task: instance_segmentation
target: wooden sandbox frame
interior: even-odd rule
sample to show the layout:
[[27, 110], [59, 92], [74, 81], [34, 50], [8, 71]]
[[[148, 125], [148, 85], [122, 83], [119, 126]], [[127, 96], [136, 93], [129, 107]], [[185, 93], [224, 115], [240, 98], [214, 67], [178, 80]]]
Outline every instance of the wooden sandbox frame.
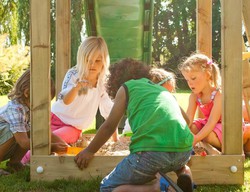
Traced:
[[[72, 156], [50, 156], [50, 86], [50, 49], [50, 0], [31, 0], [31, 106], [32, 140], [31, 149], [32, 153], [30, 166], [31, 170], [31, 180], [46, 180], [65, 179], [74, 177], [84, 180], [99, 176], [103, 177], [113, 169], [119, 161], [123, 160], [124, 156], [97, 156], [90, 162], [89, 167], [82, 171], [77, 168]], [[249, 0], [221, 0], [222, 24], [222, 67], [223, 89], [223, 128], [224, 136], [222, 155], [209, 155], [205, 157], [197, 156], [193, 156], [189, 164], [192, 170], [194, 181], [197, 184], [243, 184], [244, 180], [244, 157], [242, 154], [242, 133], [241, 129], [242, 123], [242, 77], [242, 35], [242, 11], [245, 11], [244, 15], [250, 18], [249, 10], [242, 8], [250, 6]], [[63, 77], [70, 64], [70, 0], [56, 0], [56, 66], [57, 82], [62, 82]], [[212, 0], [197, 0], [197, 49], [211, 55], [212, 45], [212, 35], [211, 20]], [[43, 173], [37, 173], [37, 166], [43, 166]], [[232, 173], [230, 169], [233, 166], [237, 166], [237, 171]], [[56, 83], [57, 90], [60, 89], [60, 84]], [[174, 174], [168, 174], [174, 179]]]

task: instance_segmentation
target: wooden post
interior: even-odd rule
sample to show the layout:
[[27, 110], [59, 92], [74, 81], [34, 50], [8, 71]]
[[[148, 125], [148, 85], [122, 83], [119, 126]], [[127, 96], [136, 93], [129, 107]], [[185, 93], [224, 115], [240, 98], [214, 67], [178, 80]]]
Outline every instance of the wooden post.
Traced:
[[[206, 55], [210, 58], [212, 58], [212, 0], [197, 0], [196, 3], [196, 7], [197, 9], [196, 14], [197, 12], [196, 21], [197, 25], [196, 30], [196, 50]], [[197, 111], [197, 116], [200, 118], [204, 118], [204, 116], [202, 112], [201, 112], [199, 108]]]
[[32, 142], [31, 147], [31, 151], [33, 155], [50, 155], [50, 144], [51, 140], [49, 126], [50, 128], [50, 0], [42, 0], [42, 4], [40, 0], [31, 0], [31, 93], [31, 107], [30, 105], [31, 113], [31, 140]]
[[71, 0], [57, 0], [56, 3], [56, 97], [60, 91], [62, 86], [62, 82], [67, 71], [71, 66], [71, 30], [70, 26], [71, 6]]
[[221, 0], [222, 26], [222, 73], [223, 85], [222, 89], [223, 93], [223, 109], [222, 113], [223, 135], [223, 141], [222, 152], [225, 154], [242, 154], [242, 100], [242, 1], [240, 0], [237, 1], [233, 0]]
[[197, 35], [196, 42], [196, 49], [200, 52], [205, 54], [209, 57], [212, 58], [212, 0], [197, 0], [197, 6], [196, 4], [197, 10], [197, 26], [196, 31]]

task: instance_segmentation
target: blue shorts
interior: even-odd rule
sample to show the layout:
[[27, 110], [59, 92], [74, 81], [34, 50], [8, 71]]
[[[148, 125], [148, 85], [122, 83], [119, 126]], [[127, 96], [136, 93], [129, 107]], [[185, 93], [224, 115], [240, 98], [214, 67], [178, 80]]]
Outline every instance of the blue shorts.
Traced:
[[115, 188], [121, 185], [131, 184], [134, 185], [139, 185], [147, 183], [155, 179], [156, 173], [160, 171], [164, 173], [178, 170], [185, 166], [190, 159], [192, 150], [186, 152], [139, 152], [131, 154], [122, 160], [111, 173], [104, 178], [101, 183], [100, 190], [102, 192], [111, 192]]

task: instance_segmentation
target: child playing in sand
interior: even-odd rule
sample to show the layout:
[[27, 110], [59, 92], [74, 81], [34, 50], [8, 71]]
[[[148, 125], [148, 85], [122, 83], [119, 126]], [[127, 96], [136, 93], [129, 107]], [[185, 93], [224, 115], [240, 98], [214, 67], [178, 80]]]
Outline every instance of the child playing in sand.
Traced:
[[[7, 163], [7, 168], [12, 172], [18, 171], [23, 169], [24, 165], [20, 162], [24, 155], [30, 148], [30, 140], [29, 136], [30, 128], [30, 70], [27, 70], [18, 80], [15, 85], [13, 90], [9, 93], [8, 97], [10, 100], [6, 105], [0, 108], [0, 162], [9, 159]], [[59, 138], [52, 133], [52, 139], [51, 150], [54, 152], [65, 152], [67, 148], [67, 144]], [[5, 175], [10, 173], [0, 169], [0, 175]]]
[[[187, 58], [184, 62], [179, 65], [179, 69], [186, 80], [192, 92], [189, 98], [189, 103], [187, 111], [187, 115], [190, 121], [190, 127], [191, 131], [195, 134], [194, 139], [194, 145], [200, 141], [204, 141], [221, 150], [222, 138], [222, 126], [221, 122], [222, 100], [222, 96], [220, 88], [221, 86], [221, 78], [219, 69], [216, 63], [215, 63], [209, 58], [203, 54], [196, 53]], [[205, 117], [206, 118], [199, 118], [194, 120], [195, 115], [197, 107], [201, 110]]]
[[[153, 83], [163, 86], [167, 90], [171, 93], [175, 92], [176, 86], [176, 77], [174, 73], [172, 72], [170, 72], [162, 68], [152, 68], [150, 71], [150, 78]], [[125, 134], [129, 134], [131, 133], [131, 129], [129, 124], [128, 119], [126, 119], [124, 128], [122, 133]], [[180, 106], [181, 111], [183, 116], [189, 125], [189, 121], [187, 116], [183, 109]]]
[[[55, 134], [61, 138], [69, 144], [75, 143], [80, 137], [83, 130], [89, 127], [95, 118], [99, 107], [101, 115], [105, 118], [107, 118], [113, 105], [113, 103], [106, 92], [105, 86], [105, 80], [108, 73], [108, 69], [110, 62], [108, 48], [104, 39], [101, 37], [90, 36], [85, 39], [84, 40], [79, 47], [77, 55], [77, 64], [66, 73], [62, 86], [62, 90], [59, 94], [58, 100], [52, 105], [52, 109], [51, 128], [54, 134]], [[117, 130], [113, 136], [113, 140], [117, 142], [118, 132]]]
[[100, 191], [141, 191], [146, 192], [159, 191], [159, 181], [151, 185], [146, 184], [155, 179], [155, 175], [159, 172], [166, 173], [171, 171], [175, 171], [178, 177], [177, 184], [186, 191], [192, 191], [192, 183], [191, 172], [187, 165], [186, 165], [190, 158], [192, 150], [193, 136], [186, 122], [182, 116], [180, 108], [172, 94], [163, 87], [156, 84], [149, 80], [150, 77], [149, 72], [150, 68], [142, 63], [133, 59], [125, 59], [111, 66], [110, 71], [110, 76], [107, 85], [107, 91], [112, 98], [115, 98], [113, 107], [109, 116], [99, 129], [95, 137], [85, 150], [81, 151], [75, 158], [76, 163], [80, 169], [88, 166], [89, 162], [102, 145], [109, 139], [116, 129], [116, 127], [126, 111], [133, 134], [131, 138], [130, 153], [128, 157], [124, 158], [109, 175], [105, 177], [101, 183]]

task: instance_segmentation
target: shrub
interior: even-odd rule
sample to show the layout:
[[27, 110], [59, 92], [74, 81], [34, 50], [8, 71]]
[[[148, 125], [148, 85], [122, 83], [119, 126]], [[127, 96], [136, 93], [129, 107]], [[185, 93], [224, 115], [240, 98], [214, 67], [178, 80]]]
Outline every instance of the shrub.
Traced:
[[0, 37], [0, 95], [5, 95], [9, 93], [16, 81], [24, 71], [24, 70], [28, 68], [30, 61], [30, 54], [29, 47], [26, 46], [26, 47], [19, 45], [8, 46], [6, 42], [8, 41], [7, 35], [3, 35], [1, 36]]

